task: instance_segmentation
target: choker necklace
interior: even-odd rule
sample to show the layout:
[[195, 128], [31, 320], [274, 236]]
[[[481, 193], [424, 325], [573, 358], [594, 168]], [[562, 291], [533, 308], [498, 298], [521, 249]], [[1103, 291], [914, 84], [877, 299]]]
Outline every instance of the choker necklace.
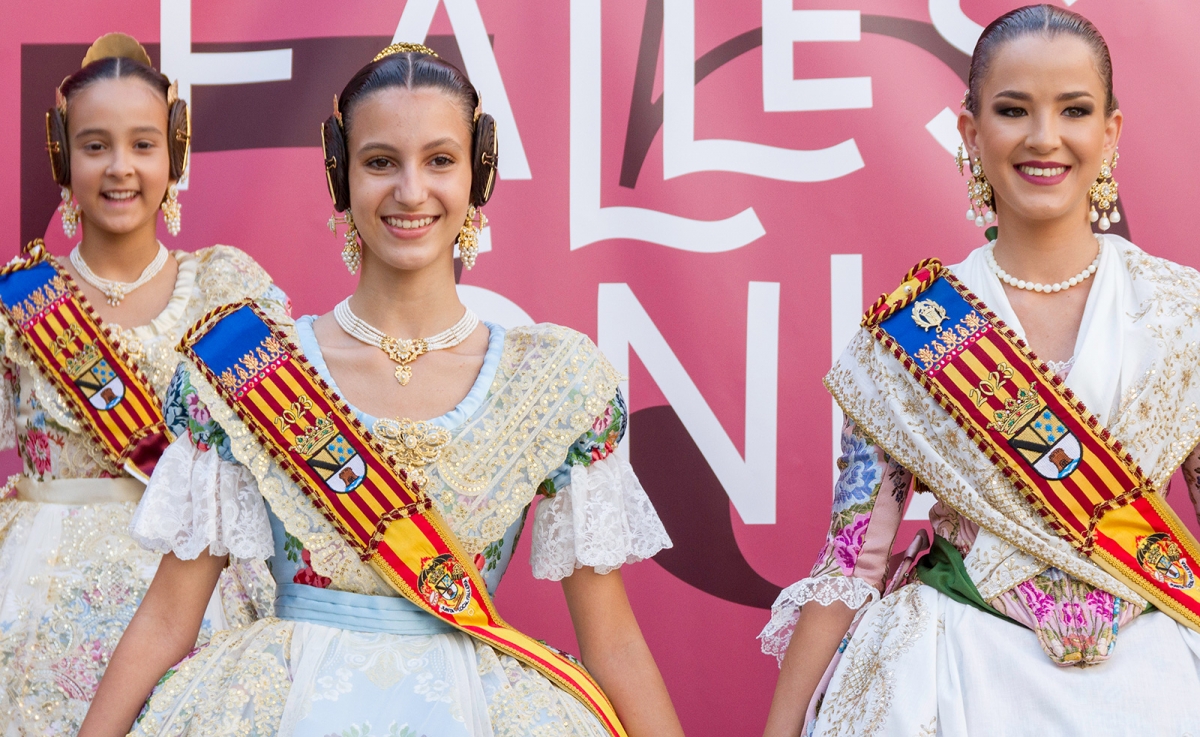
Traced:
[[420, 356], [431, 351], [449, 348], [459, 345], [473, 332], [479, 323], [479, 319], [470, 309], [466, 309], [459, 321], [449, 328], [431, 337], [402, 340], [385, 334], [359, 318], [351, 309], [348, 297], [334, 307], [334, 318], [344, 332], [362, 342], [377, 347], [398, 365], [394, 376], [401, 386], [407, 385], [412, 377], [411, 363]]
[[1096, 235], [1099, 248], [1096, 256], [1088, 267], [1075, 276], [1055, 284], [1043, 284], [1017, 279], [1003, 270], [996, 261], [994, 255], [995, 241], [988, 245], [985, 254], [989, 266], [995, 275], [1003, 282], [1015, 288], [1044, 293], [1048, 293], [1064, 291], [1084, 282], [1096, 272], [1103, 246], [1102, 236]]
[[159, 249], [155, 258], [147, 265], [138, 278], [132, 282], [122, 282], [103, 278], [96, 275], [88, 266], [80, 254], [79, 245], [76, 245], [70, 253], [69, 260], [83, 280], [100, 291], [105, 295], [108, 305], [116, 307], [131, 292], [147, 283], [157, 275], [166, 264], [170, 252], [159, 242]]

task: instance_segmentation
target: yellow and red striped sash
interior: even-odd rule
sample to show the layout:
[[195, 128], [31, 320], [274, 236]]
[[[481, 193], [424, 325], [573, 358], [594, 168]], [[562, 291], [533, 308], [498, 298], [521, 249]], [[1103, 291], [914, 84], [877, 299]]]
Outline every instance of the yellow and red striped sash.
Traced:
[[990, 462], [996, 464], [1056, 533], [1084, 555], [1182, 624], [1200, 632], [1200, 590], [1193, 567], [1200, 558], [1200, 545], [1148, 481], [1131, 456], [1006, 325], [933, 258], [916, 265], [896, 291], [879, 299], [865, 314], [862, 325], [887, 348], [975, 442]]
[[109, 336], [69, 275], [48, 257], [40, 239], [25, 249], [28, 255], [0, 269], [0, 307], [13, 326], [20, 341], [58, 391], [77, 422], [98, 445], [109, 460], [145, 482], [167, 443], [161, 402], [133, 359]]
[[283, 468], [365, 562], [369, 562], [406, 599], [461, 631], [529, 665], [582, 702], [615, 737], [626, 734], [604, 692], [580, 665], [506, 624], [497, 613], [479, 573], [429, 499], [396, 468], [396, 464], [279, 328], [253, 302], [240, 302], [220, 308], [197, 323], [184, 338], [180, 348], [279, 465]]

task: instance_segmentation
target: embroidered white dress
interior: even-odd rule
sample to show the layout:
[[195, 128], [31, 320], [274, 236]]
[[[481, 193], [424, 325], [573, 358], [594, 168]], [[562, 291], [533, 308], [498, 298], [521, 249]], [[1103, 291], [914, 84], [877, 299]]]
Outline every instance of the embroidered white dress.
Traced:
[[[165, 453], [134, 519], [132, 533], [147, 546], [189, 559], [207, 547], [245, 557], [268, 559], [279, 588], [275, 615], [237, 632], [222, 633], [175, 668], [154, 692], [134, 729], [134, 735], [230, 735], [450, 737], [605, 735], [598, 721], [576, 699], [518, 661], [452, 629], [403, 599], [347, 546], [317, 510], [248, 437], [244, 426], [194, 371], [180, 369], [167, 404], [183, 408], [175, 415], [180, 438]], [[625, 425], [625, 406], [615, 390], [617, 376], [585, 337], [555, 325], [505, 330], [489, 323], [490, 345], [481, 371], [468, 396], [450, 413], [426, 422], [408, 423], [357, 415], [423, 485], [494, 592], [511, 557], [535, 491], [545, 495], [533, 519], [532, 566], [535, 577], [558, 580], [587, 565], [602, 573], [651, 556], [671, 543], [628, 463], [613, 453]], [[307, 317], [297, 321], [294, 333], [304, 354], [336, 392]], [[423, 463], [405, 451], [401, 432], [433, 441]], [[589, 365], [594, 383], [563, 379], [568, 369]]]
[[[7, 320], [0, 319], [0, 364], [6, 392], [0, 405], [0, 448], [16, 445], [24, 464], [24, 482], [7, 484], [0, 497], [0, 736], [74, 735], [78, 730], [110, 656], [155, 573], [160, 555], [142, 550], [127, 533], [142, 485], [111, 464], [77, 424], [54, 388], [20, 344]], [[218, 245], [196, 253], [172, 252], [179, 265], [175, 289], [165, 309], [149, 324], [129, 329], [109, 326], [142, 369], [159, 396], [163, 397], [181, 356], [174, 349], [188, 326], [206, 311], [231, 300], [252, 296], [282, 309], [285, 298], [253, 260], [237, 249]], [[270, 603], [272, 582], [264, 569], [238, 565], [222, 576], [220, 588], [206, 612], [201, 641], [213, 630], [255, 619], [254, 598]], [[94, 501], [117, 497], [126, 501]]]
[[[1079, 735], [1200, 735], [1200, 635], [1159, 612], [1142, 613], [1147, 601], [1059, 540], [962, 430], [869, 334], [860, 332], [825, 381], [850, 418], [843, 439], [843, 467], [835, 493], [833, 528], [814, 574], [782, 592], [763, 637], [765, 652], [783, 655], [802, 604], [839, 600], [864, 612], [823, 686], [823, 702], [810, 705], [809, 735]], [[1120, 237], [1105, 236], [1071, 364], [1062, 368], [1066, 383], [1134, 457], [1160, 489], [1200, 441], [1200, 376], [1192, 376], [1200, 358], [1200, 276], [1193, 270], [1149, 256]], [[1017, 623], [955, 601], [929, 586], [913, 582], [880, 599], [909, 481], [914, 473], [938, 496], [930, 524], [962, 554], [965, 569], [984, 601]], [[950, 270], [1020, 336], [1025, 333], [980, 249]], [[1195, 487], [1195, 460], [1185, 475]]]

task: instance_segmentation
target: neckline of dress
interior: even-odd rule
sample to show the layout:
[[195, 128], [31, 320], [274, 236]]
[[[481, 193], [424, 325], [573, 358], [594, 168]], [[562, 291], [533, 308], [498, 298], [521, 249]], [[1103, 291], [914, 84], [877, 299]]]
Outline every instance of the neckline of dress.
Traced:
[[172, 293], [163, 309], [147, 323], [131, 327], [127, 327], [115, 322], [104, 322], [106, 326], [121, 333], [127, 333], [140, 340], [145, 340], [165, 333], [175, 326], [183, 316], [194, 289], [198, 265], [198, 260], [189, 252], [177, 250], [169, 250], [170, 256], [175, 259], [177, 266], [177, 273]]
[[[496, 323], [482, 321], [489, 331], [489, 343], [483, 364], [468, 393], [452, 410], [435, 418], [415, 421], [438, 426], [450, 431], [460, 425], [480, 408], [496, 375], [507, 330]], [[295, 321], [298, 342], [303, 353], [320, 375], [339, 396], [345, 397], [334, 380], [326, 364], [312, 327], [318, 316], [306, 314]], [[368, 428], [372, 428], [378, 419], [347, 402], [348, 406]]]

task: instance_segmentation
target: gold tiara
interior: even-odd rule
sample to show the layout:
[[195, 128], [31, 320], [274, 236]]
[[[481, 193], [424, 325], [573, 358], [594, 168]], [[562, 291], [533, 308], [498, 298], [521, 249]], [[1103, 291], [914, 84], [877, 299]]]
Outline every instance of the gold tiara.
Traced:
[[395, 54], [411, 52], [425, 54], [435, 58], [439, 58], [437, 53], [430, 48], [420, 43], [402, 42], [389, 45], [375, 56], [371, 63], [377, 62], [382, 59]]

